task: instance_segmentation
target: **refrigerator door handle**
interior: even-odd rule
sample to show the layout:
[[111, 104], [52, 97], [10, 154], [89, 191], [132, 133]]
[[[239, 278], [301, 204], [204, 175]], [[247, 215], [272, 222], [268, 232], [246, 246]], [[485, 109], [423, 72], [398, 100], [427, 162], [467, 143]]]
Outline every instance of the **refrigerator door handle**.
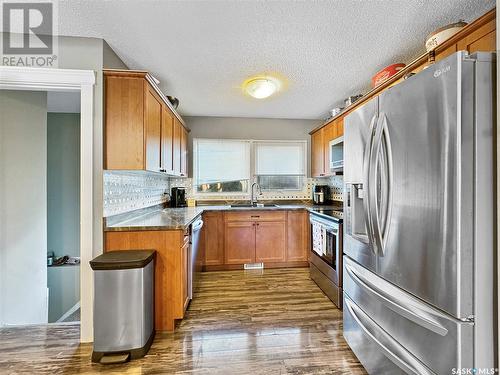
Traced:
[[369, 178], [371, 170], [370, 163], [373, 146], [373, 142], [376, 125], [378, 121], [378, 116], [376, 113], [372, 118], [370, 123], [370, 127], [369, 136], [367, 140], [364, 152], [363, 169], [363, 184], [364, 184], [363, 188], [365, 192], [363, 200], [367, 233], [367, 236], [369, 241], [370, 247], [375, 255], [377, 254], [374, 244], [373, 231], [373, 224], [371, 220], [371, 198], [369, 193], [371, 186]]
[[[377, 122], [373, 139], [373, 146], [371, 151], [369, 173], [370, 189], [368, 193], [370, 201], [370, 212], [374, 243], [375, 250], [379, 256], [385, 256], [385, 247], [389, 231], [392, 205], [393, 176], [392, 151], [388, 128], [386, 115], [381, 113]], [[377, 197], [380, 196], [380, 205], [378, 202]], [[380, 173], [380, 184], [378, 183], [379, 179], [379, 171]]]
[[408, 374], [423, 375], [436, 375], [435, 373], [424, 365], [393, 338], [380, 327], [368, 316], [353, 302], [347, 297], [345, 297], [344, 302], [350, 313], [353, 318], [367, 337], [373, 341], [380, 349], [386, 357]]
[[446, 328], [432, 317], [432, 312], [423, 310], [423, 309], [416, 305], [404, 300], [404, 296], [399, 296], [399, 299], [395, 300], [398, 296], [395, 294], [386, 292], [380, 287], [376, 285], [375, 286], [376, 280], [369, 280], [372, 278], [370, 274], [363, 275], [364, 272], [360, 271], [359, 272], [349, 262], [345, 262], [345, 269], [350, 278], [362, 288], [373, 295], [389, 308], [398, 314], [427, 329], [441, 336], [446, 336], [448, 333], [448, 329]]

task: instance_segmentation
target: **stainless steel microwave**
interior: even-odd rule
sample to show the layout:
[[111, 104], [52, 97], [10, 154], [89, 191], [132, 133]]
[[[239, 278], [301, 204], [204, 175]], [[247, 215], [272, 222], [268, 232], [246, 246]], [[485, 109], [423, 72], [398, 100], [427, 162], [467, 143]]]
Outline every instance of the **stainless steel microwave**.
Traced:
[[329, 142], [329, 164], [330, 172], [339, 172], [343, 171], [343, 144], [344, 138], [341, 136]]

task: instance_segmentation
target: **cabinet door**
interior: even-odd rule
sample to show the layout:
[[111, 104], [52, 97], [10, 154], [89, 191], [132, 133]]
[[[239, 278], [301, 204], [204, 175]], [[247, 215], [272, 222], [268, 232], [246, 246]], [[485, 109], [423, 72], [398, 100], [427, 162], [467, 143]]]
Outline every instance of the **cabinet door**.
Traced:
[[337, 137], [337, 120], [331, 122], [325, 126], [323, 131], [324, 133], [323, 139], [324, 167], [324, 172], [323, 170], [324, 175], [331, 175], [329, 164], [330, 155], [329, 154], [330, 150], [329, 145], [330, 141], [331, 141]]
[[339, 137], [344, 135], [344, 123], [343, 118], [339, 118], [338, 120], [337, 118], [336, 126], [337, 130], [336, 133], [336, 137]]
[[204, 265], [220, 265], [224, 264], [224, 235], [223, 212], [206, 212], [203, 216], [204, 225], [202, 229], [202, 233], [204, 246], [205, 258]]
[[183, 311], [187, 309], [190, 299], [191, 289], [190, 281], [191, 282], [190, 251], [189, 242], [186, 242], [183, 247], [181, 251], [182, 251], [182, 291]]
[[173, 136], [173, 175], [181, 175], [181, 147], [182, 137], [181, 133], [182, 131], [182, 126], [176, 117], [174, 119]]
[[309, 234], [310, 230], [309, 219], [309, 214], [305, 211], [289, 211], [287, 221], [287, 240], [286, 261], [307, 261], [309, 253]]
[[169, 174], [173, 174], [173, 135], [174, 117], [166, 106], [163, 106], [161, 122], [161, 167], [162, 171]]
[[286, 231], [286, 222], [259, 222], [255, 224], [256, 232], [255, 258], [256, 262], [285, 262]]
[[496, 50], [496, 30], [495, 19], [493, 19], [465, 37], [461, 40], [457, 42], [457, 51], [466, 50], [471, 53], [479, 51], [488, 52]]
[[161, 129], [161, 121], [162, 105], [161, 101], [148, 85], [146, 92], [145, 105], [145, 148], [146, 154], [145, 169], [150, 171], [159, 172], [160, 168]]
[[255, 223], [251, 222], [225, 222], [225, 256], [226, 264], [236, 264], [255, 263]]
[[185, 128], [181, 125], [181, 136], [180, 157], [181, 158], [180, 165], [181, 163], [180, 171], [180, 175], [184, 177], [188, 177], [188, 161], [187, 156], [188, 158], [188, 133]]
[[457, 52], [457, 46], [458, 45], [454, 44], [441, 51], [435, 55], [435, 60], [436, 62], [443, 59], [452, 54], [456, 52]]
[[313, 177], [319, 177], [324, 176], [324, 153], [323, 128], [322, 128], [311, 135], [311, 151], [312, 155], [311, 162], [311, 173]]
[[105, 130], [105, 169], [128, 170], [142, 170], [144, 167], [144, 83], [142, 79], [136, 78], [113, 77], [105, 76]]

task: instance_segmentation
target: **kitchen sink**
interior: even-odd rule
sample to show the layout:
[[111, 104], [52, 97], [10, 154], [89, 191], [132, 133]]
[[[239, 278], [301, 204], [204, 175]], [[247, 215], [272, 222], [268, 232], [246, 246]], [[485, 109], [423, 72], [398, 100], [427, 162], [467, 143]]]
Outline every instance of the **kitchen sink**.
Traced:
[[231, 204], [230, 207], [235, 208], [249, 208], [256, 207], [254, 208], [271, 207], [277, 207], [277, 205], [275, 204], [263, 204], [259, 203], [253, 204], [248, 203], [248, 204], [243, 203], [241, 204]]

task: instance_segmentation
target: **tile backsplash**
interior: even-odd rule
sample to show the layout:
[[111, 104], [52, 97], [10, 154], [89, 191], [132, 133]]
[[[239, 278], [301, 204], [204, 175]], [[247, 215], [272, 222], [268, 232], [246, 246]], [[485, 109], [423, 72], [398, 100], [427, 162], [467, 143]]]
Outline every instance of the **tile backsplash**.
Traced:
[[[104, 189], [103, 216], [107, 217], [125, 213], [139, 209], [166, 203], [169, 199], [170, 187], [185, 187], [188, 199], [193, 197], [197, 200], [249, 200], [248, 194], [236, 195], [218, 195], [202, 196], [193, 194], [192, 178], [174, 178], [157, 173], [141, 171], [112, 171], [106, 170], [103, 175]], [[311, 199], [313, 186], [317, 184], [325, 184], [331, 187], [331, 200], [342, 201], [343, 176], [334, 176], [326, 178], [308, 178], [303, 192], [291, 192], [285, 191], [265, 192], [258, 198], [265, 200], [306, 200]]]
[[[312, 198], [312, 194], [313, 186], [317, 184], [325, 184], [330, 186], [331, 190], [331, 200], [335, 200], [342, 201], [343, 180], [342, 176], [334, 176], [326, 178], [307, 178], [305, 190], [300, 192], [278, 191], [269, 192], [263, 191], [263, 196], [259, 196], [259, 199], [268, 200], [307, 200]], [[187, 198], [194, 198], [197, 200], [210, 200], [208, 201], [219, 200], [227, 201], [236, 200], [248, 200], [249, 198], [248, 194], [232, 195], [221, 194], [205, 196], [193, 193], [193, 180], [190, 178], [171, 178], [170, 183], [171, 187], [185, 187]]]
[[168, 201], [168, 196], [164, 194], [170, 191], [169, 177], [158, 173], [142, 171], [113, 171], [105, 170], [103, 176], [104, 191], [103, 212], [104, 217], [125, 213], [134, 210], [157, 205]]
[[315, 179], [315, 183], [320, 184], [325, 184], [329, 186], [331, 195], [328, 199], [335, 201], [343, 201], [343, 178], [342, 174], [337, 176], [334, 176], [322, 178]]

